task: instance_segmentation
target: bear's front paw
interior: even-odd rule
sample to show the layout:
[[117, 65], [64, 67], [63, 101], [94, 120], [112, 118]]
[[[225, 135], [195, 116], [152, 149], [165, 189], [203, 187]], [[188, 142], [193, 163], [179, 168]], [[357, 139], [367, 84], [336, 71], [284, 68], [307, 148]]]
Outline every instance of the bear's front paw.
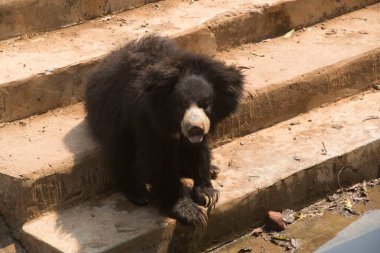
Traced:
[[207, 225], [208, 218], [207, 214], [207, 210], [203, 207], [198, 205], [192, 201], [192, 199], [186, 197], [181, 199], [176, 203], [171, 211], [171, 216], [180, 222], [185, 225], [190, 225], [194, 227], [202, 229], [206, 227]]
[[210, 207], [214, 207], [217, 202], [219, 198], [219, 191], [211, 187], [200, 187], [198, 186], [194, 188], [193, 197], [195, 202], [202, 205], [207, 208]]

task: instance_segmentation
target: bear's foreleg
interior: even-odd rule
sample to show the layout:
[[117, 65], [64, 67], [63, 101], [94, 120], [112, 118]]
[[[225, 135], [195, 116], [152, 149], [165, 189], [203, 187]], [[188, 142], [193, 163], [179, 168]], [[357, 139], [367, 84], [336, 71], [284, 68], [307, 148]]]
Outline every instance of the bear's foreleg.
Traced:
[[193, 169], [195, 173], [193, 178], [194, 182], [193, 193], [193, 197], [196, 202], [206, 207], [214, 207], [217, 202], [219, 198], [219, 191], [213, 188], [211, 181], [211, 157], [207, 139], [204, 139], [201, 145], [201, 148], [195, 154], [197, 158], [193, 160], [197, 162], [195, 163]]
[[154, 147], [156, 146], [154, 139], [148, 132], [136, 131], [135, 134], [135, 148], [136, 150], [133, 156], [133, 162], [130, 168], [126, 168], [128, 172], [127, 175], [125, 190], [127, 196], [130, 201], [136, 205], [142, 206], [148, 204], [149, 200], [149, 193], [146, 186], [149, 182], [157, 164], [158, 160], [158, 155], [155, 151]]
[[185, 188], [181, 182], [178, 170], [174, 163], [169, 164], [164, 162], [163, 166], [160, 166], [159, 170], [152, 179], [152, 190], [154, 193], [163, 211], [183, 224], [190, 225], [194, 227], [203, 228], [207, 225], [207, 211], [204, 207], [197, 204], [193, 201], [189, 192]]
[[219, 191], [213, 188], [211, 181], [213, 171], [211, 165], [211, 157], [207, 139], [205, 136], [201, 144], [193, 145], [186, 145], [184, 142], [181, 147], [179, 157], [179, 165], [182, 176], [192, 178], [194, 182], [193, 192], [192, 196], [195, 202], [206, 207], [213, 207], [219, 199]]
[[148, 182], [149, 178], [146, 172], [148, 166], [144, 161], [138, 160], [131, 167], [127, 176], [127, 184], [124, 189], [128, 199], [134, 204], [139, 206], [143, 206], [149, 203], [149, 193], [146, 187], [146, 183]]

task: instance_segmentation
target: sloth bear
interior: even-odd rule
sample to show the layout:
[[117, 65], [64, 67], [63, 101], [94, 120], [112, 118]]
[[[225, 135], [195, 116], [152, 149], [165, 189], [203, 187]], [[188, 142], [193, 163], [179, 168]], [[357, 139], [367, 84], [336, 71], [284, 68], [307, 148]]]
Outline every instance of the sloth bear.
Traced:
[[[213, 188], [211, 181], [210, 154], [207, 138], [207, 134], [215, 128], [216, 124], [236, 110], [243, 90], [243, 77], [238, 69], [206, 56], [189, 52], [179, 48], [168, 38], [156, 36], [146, 36], [139, 40], [134, 41], [107, 56], [90, 76], [86, 89], [85, 100], [88, 123], [91, 131], [101, 144], [107, 161], [112, 168], [123, 173], [125, 193], [130, 201], [137, 205], [146, 205], [149, 199], [155, 200], [161, 211], [185, 224], [204, 227], [208, 221], [206, 208], [213, 207], [218, 200], [219, 192]], [[179, 179], [183, 177], [194, 179], [194, 185], [191, 191], [186, 190]], [[147, 184], [152, 185], [148, 191]]]

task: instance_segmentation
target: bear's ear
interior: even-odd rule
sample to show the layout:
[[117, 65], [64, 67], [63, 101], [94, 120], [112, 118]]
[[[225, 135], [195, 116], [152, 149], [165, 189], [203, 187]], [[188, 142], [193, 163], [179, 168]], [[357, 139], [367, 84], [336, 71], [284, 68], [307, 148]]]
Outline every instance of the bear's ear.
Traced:
[[215, 124], [216, 123], [224, 119], [236, 110], [238, 106], [243, 93], [243, 89], [244, 77], [239, 69], [233, 66], [229, 66], [222, 62], [203, 55], [191, 55], [191, 60], [187, 62], [190, 66], [185, 66], [191, 71], [195, 71], [199, 73], [209, 82], [213, 85], [214, 90], [214, 94], [212, 118]]
[[147, 67], [144, 72], [145, 72], [141, 77], [140, 81], [142, 84], [144, 92], [157, 95], [162, 95], [167, 93], [173, 89], [174, 85], [178, 82], [179, 78], [179, 71], [177, 68], [170, 66], [165, 66], [161, 65], [152, 65]]

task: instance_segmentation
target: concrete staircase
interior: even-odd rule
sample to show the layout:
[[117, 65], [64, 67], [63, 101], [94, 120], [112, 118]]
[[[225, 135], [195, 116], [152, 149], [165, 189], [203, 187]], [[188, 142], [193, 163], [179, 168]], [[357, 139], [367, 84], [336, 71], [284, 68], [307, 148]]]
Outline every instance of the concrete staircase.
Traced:
[[[53, 13], [68, 12], [60, 22], [43, 18], [47, 9], [41, 5], [41, 18], [11, 21], [17, 28], [6, 30], [9, 19], [0, 19], [1, 38], [11, 38], [0, 42], [0, 211], [13, 233], [31, 253], [64, 252], [201, 252], [237, 235], [262, 220], [267, 210], [300, 207], [338, 187], [337, 175], [340, 170], [340, 182], [345, 185], [380, 176], [380, 47], [380, 6], [379, 1], [357, 0], [337, 1], [333, 0], [253, 1], [246, 0], [228, 1], [216, 0], [190, 1], [168, 0], [145, 5], [135, 9], [87, 21], [77, 25], [28, 36], [25, 34], [64, 26], [125, 8], [104, 7], [106, 3], [97, 5], [102, 11], [95, 13], [87, 1], [79, 1], [70, 7], [80, 11], [80, 19], [72, 19], [68, 6], [59, 4]], [[118, 46], [149, 33], [157, 33], [171, 36], [180, 46], [193, 51], [208, 54], [244, 69], [246, 77], [245, 96], [239, 111], [220, 125], [212, 138], [214, 162], [222, 171], [213, 185], [221, 191], [221, 198], [210, 218], [206, 231], [193, 231], [160, 215], [152, 207], [140, 208], [132, 205], [114, 188], [115, 176], [104, 166], [98, 145], [88, 133], [82, 101], [87, 75], [102, 57]], [[0, 5], [0, 15], [6, 9], [9, 17], [16, 17], [19, 6], [36, 10], [37, 6], [25, 1], [4, 1]], [[149, 1], [106, 1], [108, 5], [123, 6], [136, 6]]]

